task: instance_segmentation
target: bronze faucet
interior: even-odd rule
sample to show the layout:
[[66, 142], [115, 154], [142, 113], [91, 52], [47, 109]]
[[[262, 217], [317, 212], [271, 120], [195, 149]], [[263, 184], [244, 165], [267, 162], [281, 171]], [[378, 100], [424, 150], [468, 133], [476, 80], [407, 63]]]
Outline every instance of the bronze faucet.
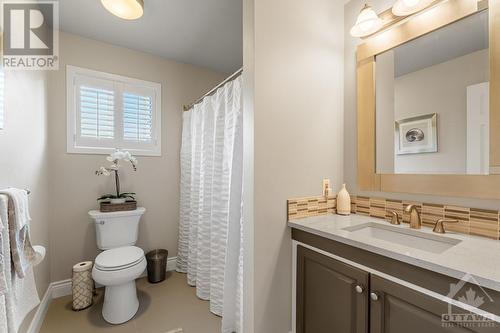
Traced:
[[401, 224], [399, 216], [397, 212], [393, 211], [389, 211], [389, 212], [392, 216], [391, 217], [390, 223], [394, 225], [399, 225]]
[[442, 234], [446, 233], [444, 226], [444, 223], [458, 223], [459, 221], [455, 219], [439, 219], [436, 223], [434, 227], [433, 232]]
[[422, 225], [422, 223], [421, 218], [416, 205], [410, 204], [405, 208], [405, 212], [410, 213], [410, 228], [415, 229], [420, 229]]

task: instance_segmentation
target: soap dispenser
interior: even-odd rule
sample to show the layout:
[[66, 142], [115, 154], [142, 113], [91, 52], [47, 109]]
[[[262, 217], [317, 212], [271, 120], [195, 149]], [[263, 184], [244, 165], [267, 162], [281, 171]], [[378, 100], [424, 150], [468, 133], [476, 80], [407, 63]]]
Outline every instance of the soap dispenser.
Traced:
[[342, 215], [350, 215], [351, 211], [351, 201], [350, 196], [346, 188], [346, 184], [343, 184], [341, 189], [337, 196], [337, 200], [336, 204], [337, 208], [337, 214]]

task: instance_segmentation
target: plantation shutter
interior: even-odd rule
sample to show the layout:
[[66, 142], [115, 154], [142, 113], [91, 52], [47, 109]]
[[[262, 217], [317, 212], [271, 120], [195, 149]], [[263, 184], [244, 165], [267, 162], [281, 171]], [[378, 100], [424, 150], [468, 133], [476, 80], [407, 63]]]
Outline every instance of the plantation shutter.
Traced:
[[91, 77], [77, 76], [74, 83], [76, 117], [74, 138], [76, 145], [84, 147], [92, 147], [104, 145], [114, 145], [118, 136], [116, 124], [117, 124], [117, 94], [114, 82], [106, 80]]
[[4, 93], [5, 79], [5, 75], [3, 69], [0, 69], [0, 129], [3, 129], [4, 127]]
[[147, 142], [151, 142], [153, 137], [153, 100], [152, 96], [146, 96], [129, 92], [123, 92], [123, 139], [127, 141]]
[[71, 153], [108, 153], [117, 148], [128, 150], [135, 155], [152, 156], [161, 156], [161, 85], [157, 83], [134, 79], [112, 74], [94, 71], [67, 65], [67, 101], [68, 105], [67, 132], [67, 150]]
[[115, 135], [114, 124], [115, 110], [114, 91], [88, 85], [81, 85], [79, 88], [80, 101], [79, 99], [80, 121], [80, 136], [83, 138], [106, 139], [113, 139]]

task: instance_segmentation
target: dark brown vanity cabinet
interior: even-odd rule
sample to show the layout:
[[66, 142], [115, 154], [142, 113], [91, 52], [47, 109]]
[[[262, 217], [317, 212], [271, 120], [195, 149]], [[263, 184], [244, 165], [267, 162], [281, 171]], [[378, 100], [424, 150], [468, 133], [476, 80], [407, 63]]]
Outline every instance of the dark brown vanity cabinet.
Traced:
[[[455, 326], [446, 327], [442, 325], [442, 314], [448, 314], [448, 303], [354, 267], [304, 247], [297, 245], [296, 333], [437, 333], [459, 333], [500, 332], [500, 327], [475, 326], [466, 328]], [[452, 313], [466, 313], [465, 310], [452, 307]]]
[[[370, 333], [465, 333], [500, 332], [500, 327], [489, 324], [476, 322], [464, 322], [464, 327], [453, 325], [446, 325], [442, 320], [442, 315], [449, 313], [448, 303], [429, 296], [412, 289], [374, 275], [370, 275]], [[468, 311], [451, 306], [451, 313], [458, 314], [464, 314]]]
[[297, 310], [296, 333], [368, 333], [368, 298], [369, 274], [366, 272], [301, 246], [297, 246], [297, 295], [296, 302]]

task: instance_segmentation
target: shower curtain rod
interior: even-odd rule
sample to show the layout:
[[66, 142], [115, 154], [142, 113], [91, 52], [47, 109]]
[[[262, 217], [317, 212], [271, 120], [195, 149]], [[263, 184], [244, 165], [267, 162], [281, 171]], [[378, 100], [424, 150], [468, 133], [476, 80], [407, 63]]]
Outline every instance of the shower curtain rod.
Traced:
[[188, 105], [185, 105], [183, 108], [184, 111], [187, 111], [194, 107], [194, 105], [195, 105], [201, 102], [205, 97], [213, 95], [216, 91], [219, 88], [226, 84], [226, 83], [235, 79], [242, 74], [243, 68], [241, 68], [227, 78], [212, 89], [199, 98], [194, 102]]

